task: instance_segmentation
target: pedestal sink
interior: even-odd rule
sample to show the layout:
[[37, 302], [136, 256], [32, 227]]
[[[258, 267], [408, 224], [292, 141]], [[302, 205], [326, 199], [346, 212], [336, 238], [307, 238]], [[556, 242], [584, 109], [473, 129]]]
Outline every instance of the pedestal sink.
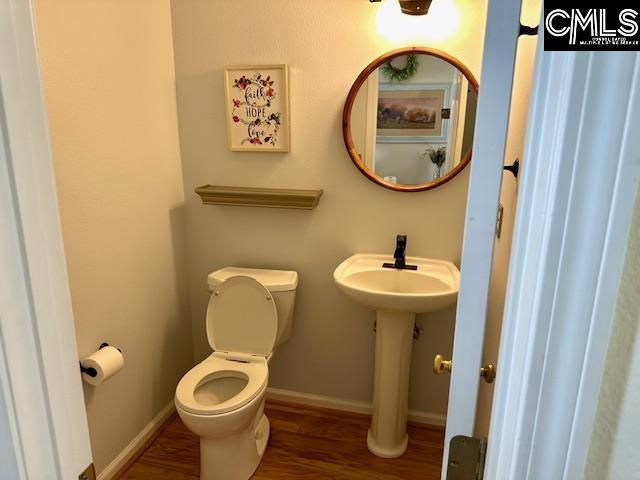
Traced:
[[415, 319], [415, 314], [436, 311], [453, 304], [457, 298], [460, 272], [452, 262], [407, 256], [406, 263], [417, 266], [417, 270], [400, 270], [392, 268], [382, 268], [383, 264], [395, 260], [390, 255], [356, 254], [343, 261], [334, 271], [334, 280], [341, 290], [355, 301], [377, 311], [377, 319], [372, 423], [367, 436], [367, 446], [372, 453], [382, 458], [395, 458], [401, 456], [407, 448], [408, 437], [406, 432], [410, 367]]

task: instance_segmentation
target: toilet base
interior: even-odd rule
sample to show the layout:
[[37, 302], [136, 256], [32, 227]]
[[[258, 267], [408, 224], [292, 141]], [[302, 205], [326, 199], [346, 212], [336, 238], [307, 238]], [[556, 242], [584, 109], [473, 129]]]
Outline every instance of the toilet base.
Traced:
[[267, 447], [270, 431], [270, 424], [263, 412], [259, 419], [255, 422], [253, 427], [247, 430], [222, 439], [210, 439], [201, 437], [200, 444], [200, 452], [201, 480], [248, 480], [257, 469]]

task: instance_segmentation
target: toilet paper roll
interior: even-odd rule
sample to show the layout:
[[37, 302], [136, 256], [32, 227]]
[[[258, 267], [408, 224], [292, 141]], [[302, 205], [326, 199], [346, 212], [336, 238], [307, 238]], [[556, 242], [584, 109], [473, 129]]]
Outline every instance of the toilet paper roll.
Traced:
[[106, 346], [88, 356], [81, 361], [81, 365], [86, 369], [94, 368], [97, 374], [94, 378], [83, 371], [82, 376], [87, 383], [97, 386], [101, 384], [106, 380], [120, 371], [124, 363], [124, 358], [122, 354], [117, 348], [110, 346]]

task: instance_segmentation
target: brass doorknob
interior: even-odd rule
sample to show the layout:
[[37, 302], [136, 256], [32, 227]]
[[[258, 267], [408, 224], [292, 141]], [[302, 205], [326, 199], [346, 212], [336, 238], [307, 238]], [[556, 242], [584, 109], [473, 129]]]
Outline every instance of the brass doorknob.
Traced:
[[495, 365], [491, 364], [488, 364], [482, 367], [481, 366], [480, 373], [481, 377], [485, 380], [485, 382], [490, 384], [494, 382], [496, 375], [496, 369]]
[[438, 354], [434, 357], [433, 366], [433, 370], [435, 374], [441, 374], [445, 372], [451, 372], [452, 368], [452, 361], [448, 360], [445, 360], [443, 356]]

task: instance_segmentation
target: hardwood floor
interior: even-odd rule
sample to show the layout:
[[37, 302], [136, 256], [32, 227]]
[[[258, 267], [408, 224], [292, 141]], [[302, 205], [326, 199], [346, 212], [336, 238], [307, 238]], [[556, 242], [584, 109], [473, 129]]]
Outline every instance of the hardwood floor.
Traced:
[[[443, 448], [444, 432], [443, 428], [418, 425], [409, 425], [410, 445], [405, 455], [398, 459], [381, 459], [369, 453], [366, 446], [366, 433], [369, 426], [369, 416], [274, 403], [267, 403], [265, 410], [271, 424], [271, 435], [266, 453], [252, 480], [314, 480], [329, 479], [360, 480], [364, 479], [389, 480], [438, 480], [440, 476], [440, 466]], [[148, 448], [124, 474], [121, 480], [199, 480], [199, 439], [184, 426], [176, 414]]]

